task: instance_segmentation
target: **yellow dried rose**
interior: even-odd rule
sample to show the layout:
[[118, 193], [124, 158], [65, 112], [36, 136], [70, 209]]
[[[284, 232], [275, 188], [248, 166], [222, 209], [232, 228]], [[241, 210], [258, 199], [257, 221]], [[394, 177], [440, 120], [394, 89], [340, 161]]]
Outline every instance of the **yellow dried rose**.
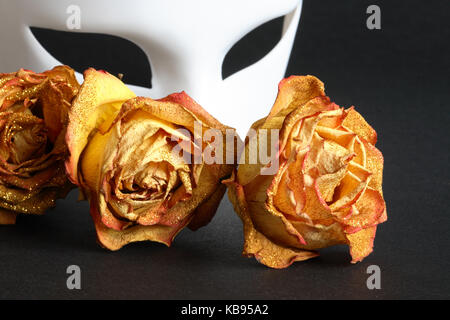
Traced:
[[65, 175], [64, 162], [67, 151], [64, 139], [68, 111], [73, 97], [77, 94], [79, 87], [72, 69], [66, 66], [59, 66], [49, 71], [38, 73], [22, 69], [16, 72], [0, 74], [0, 224], [15, 224], [17, 213], [34, 214], [43, 214], [48, 208], [54, 206], [56, 198], [65, 197], [71, 186]]
[[[353, 107], [345, 110], [333, 103], [325, 96], [323, 82], [312, 76], [292, 76], [280, 82], [278, 96], [269, 115], [255, 123], [252, 128], [256, 133], [247, 143], [237, 173], [227, 181], [230, 198], [244, 225], [244, 255], [253, 256], [261, 263], [274, 268], [284, 268], [295, 262], [318, 256], [315, 250], [338, 244], [349, 244], [353, 263], [360, 261], [372, 252], [377, 225], [387, 219], [385, 204], [382, 193], [382, 180], [383, 158], [381, 152], [374, 147], [377, 137], [376, 132]], [[267, 130], [279, 133], [277, 152], [271, 155], [270, 163], [248, 163], [248, 155], [257, 144], [252, 143], [252, 139], [264, 144], [262, 133]], [[265, 169], [278, 164], [276, 172], [267, 175]]]
[[[164, 99], [154, 100], [135, 96], [120, 80], [106, 72], [89, 69], [84, 74], [85, 80], [69, 114], [70, 123], [67, 130], [66, 138], [70, 153], [66, 168], [72, 182], [78, 185], [90, 202], [90, 210], [96, 229], [98, 241], [105, 248], [116, 250], [131, 242], [148, 240], [160, 242], [169, 246], [177, 233], [186, 226], [195, 229], [209, 222], [227, 189], [220, 181], [230, 176], [234, 166], [216, 163], [206, 164], [203, 160], [193, 161], [195, 150], [205, 150], [205, 141], [198, 142], [194, 130], [195, 125], [202, 126], [201, 133], [210, 128], [217, 130], [223, 137], [229, 128], [218, 122], [183, 92], [170, 95]], [[183, 157], [178, 157], [177, 148], [185, 153]]]

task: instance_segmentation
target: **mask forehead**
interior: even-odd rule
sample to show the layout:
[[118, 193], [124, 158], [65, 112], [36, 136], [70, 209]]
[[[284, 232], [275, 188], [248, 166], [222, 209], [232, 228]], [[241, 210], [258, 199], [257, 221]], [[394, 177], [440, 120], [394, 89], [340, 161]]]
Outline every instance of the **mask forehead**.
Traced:
[[[29, 30], [30, 26], [66, 31], [101, 33], [119, 36], [131, 40], [144, 50], [148, 57], [152, 68], [152, 89], [133, 88], [139, 94], [150, 95], [157, 98], [175, 91], [184, 90], [206, 108], [209, 112], [228, 125], [236, 127], [242, 136], [250, 125], [256, 114], [264, 115], [267, 111], [278, 81], [282, 78], [294, 37], [284, 32], [283, 38], [289, 38], [290, 45], [280, 45], [283, 41], [266, 57], [254, 65], [239, 72], [223, 81], [221, 77], [221, 70], [223, 59], [231, 46], [247, 33], [258, 26], [274, 18], [287, 14], [294, 15], [301, 5], [300, 0], [229, 0], [225, 1], [209, 0], [127, 0], [81, 0], [77, 1], [69, 0], [18, 0], [12, 1], [0, 0], [1, 9], [0, 34], [2, 41], [6, 40], [9, 45], [0, 47], [1, 60], [0, 65], [2, 72], [12, 71], [22, 66], [39, 71], [59, 63], [38, 43]], [[68, 31], [67, 20], [71, 13], [66, 10], [73, 5], [79, 6], [81, 29]], [[265, 88], [272, 87], [272, 95], [260, 94], [259, 102], [248, 100], [258, 87]], [[258, 109], [251, 111], [248, 119], [238, 121], [229, 115], [238, 110]], [[264, 59], [275, 61], [271, 68], [263, 68]], [[225, 112], [219, 100], [234, 101], [234, 105], [227, 104]]]

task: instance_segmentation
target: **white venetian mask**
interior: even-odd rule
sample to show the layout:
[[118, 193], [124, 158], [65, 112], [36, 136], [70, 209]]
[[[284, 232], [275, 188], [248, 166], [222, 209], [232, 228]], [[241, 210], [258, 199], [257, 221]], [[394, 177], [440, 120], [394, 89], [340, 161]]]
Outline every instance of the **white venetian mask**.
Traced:
[[[41, 71], [62, 63], [53, 58], [36, 40], [30, 30], [30, 26], [66, 31], [90, 32], [108, 34], [128, 39], [141, 47], [148, 57], [152, 68], [152, 89], [130, 86], [137, 94], [158, 98], [173, 92], [184, 90], [222, 123], [237, 128], [239, 135], [244, 136], [252, 123], [267, 114], [276, 96], [278, 83], [284, 75], [293, 43], [300, 15], [302, 0], [229, 0], [225, 1], [211, 0], [62, 0], [0, 0], [0, 72], [13, 72], [21, 67]], [[261, 60], [223, 80], [221, 72], [223, 59], [231, 47], [246, 34], [263, 23], [285, 15], [281, 41]], [[80, 9], [80, 30], [67, 30], [67, 9], [74, 5]]]

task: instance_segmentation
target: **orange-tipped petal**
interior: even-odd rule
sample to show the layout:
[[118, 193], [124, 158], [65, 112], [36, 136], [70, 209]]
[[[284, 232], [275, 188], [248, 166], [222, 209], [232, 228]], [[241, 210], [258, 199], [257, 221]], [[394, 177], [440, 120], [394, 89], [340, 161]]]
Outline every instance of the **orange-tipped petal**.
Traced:
[[355, 109], [352, 107], [346, 111], [346, 115], [342, 123], [342, 126], [348, 128], [352, 132], [356, 133], [360, 137], [364, 139], [373, 145], [375, 145], [377, 141], [377, 133]]
[[167, 246], [171, 245], [172, 241], [176, 235], [189, 221], [188, 219], [176, 227], [156, 225], [152, 226], [145, 226], [137, 225], [120, 231], [112, 229], [104, 225], [100, 218], [96, 207], [91, 205], [91, 213], [96, 229], [98, 242], [104, 247], [110, 250], [114, 251], [118, 250], [127, 244], [132, 242], [147, 241], [152, 241], [162, 243]]
[[236, 211], [242, 220], [244, 227], [244, 244], [243, 255], [250, 257], [254, 257], [261, 263], [269, 267], [278, 269], [285, 268], [291, 265], [293, 262], [305, 260], [318, 256], [316, 252], [286, 247], [279, 245], [270, 240], [264, 235], [256, 229], [249, 214], [249, 207], [245, 199], [245, 195], [243, 187], [235, 181], [235, 176], [233, 175], [230, 179], [225, 181], [229, 189], [228, 193], [231, 201]]
[[316, 77], [308, 75], [309, 76], [292, 76], [284, 79], [279, 83], [278, 90], [278, 94], [275, 102], [268, 117], [272, 117], [281, 112], [288, 112], [294, 108], [303, 105], [315, 97], [323, 96], [325, 95], [324, 88], [324, 84]]
[[370, 254], [373, 250], [373, 245], [375, 237], [377, 227], [375, 225], [374, 227], [370, 227], [351, 234], [347, 234], [346, 236], [348, 240], [350, 248], [350, 253], [352, 257], [352, 263], [356, 263], [361, 261]]
[[338, 218], [339, 222], [346, 225], [345, 229], [347, 233], [353, 233], [364, 228], [371, 226], [376, 225], [382, 216], [385, 211], [385, 204], [383, 199], [379, 192], [375, 190], [370, 188], [366, 188], [361, 196], [355, 204], [348, 209], [349, 213], [343, 218]]

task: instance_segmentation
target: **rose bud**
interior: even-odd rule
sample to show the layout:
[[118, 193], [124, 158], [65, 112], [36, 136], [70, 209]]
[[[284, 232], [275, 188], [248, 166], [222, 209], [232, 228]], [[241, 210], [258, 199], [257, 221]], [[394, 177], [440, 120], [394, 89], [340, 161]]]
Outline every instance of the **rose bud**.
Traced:
[[[227, 129], [234, 131], [220, 123], [205, 111], [184, 92], [173, 94], [159, 100], [137, 97], [117, 78], [106, 72], [89, 69], [84, 74], [85, 80], [71, 108], [66, 138], [70, 153], [66, 168], [72, 182], [78, 185], [90, 203], [90, 212], [94, 222], [99, 243], [107, 249], [116, 250], [131, 242], [149, 240], [163, 243], [169, 246], [177, 233], [186, 226], [195, 229], [209, 222], [214, 214], [226, 190], [226, 186], [220, 182], [231, 175], [234, 165], [214, 163], [208, 165], [202, 160], [202, 152], [198, 161], [191, 161], [196, 153], [206, 149], [207, 143], [194, 137], [194, 128], [200, 124], [202, 132], [212, 128], [223, 138]], [[222, 149], [215, 151], [225, 156], [225, 142]], [[184, 157], [179, 156], [179, 151], [184, 151]]]
[[42, 214], [49, 208], [55, 205], [56, 199], [64, 197], [72, 187], [65, 174], [64, 163], [67, 152], [64, 138], [67, 122], [67, 116], [73, 97], [77, 94], [79, 86], [72, 69], [66, 66], [59, 66], [49, 71], [38, 73], [22, 69], [13, 73], [0, 74], [0, 224], [15, 224], [17, 213], [34, 214]]
[[[333, 103], [325, 96], [323, 82], [312, 76], [293, 76], [280, 81], [278, 95], [270, 114], [253, 125], [254, 136], [249, 135], [237, 173], [226, 182], [229, 186], [229, 196], [244, 225], [244, 255], [255, 258], [260, 262], [272, 268], [284, 268], [296, 261], [304, 260], [317, 256], [315, 250], [338, 244], [349, 244], [353, 264], [360, 261], [372, 252], [377, 225], [387, 219], [385, 204], [382, 193], [382, 180], [383, 158], [381, 152], [374, 146], [378, 137], [375, 131], [353, 107], [345, 110]], [[264, 143], [263, 134], [267, 130], [274, 134], [279, 131], [277, 152], [271, 153], [268, 162], [249, 163], [248, 155], [255, 146], [261, 149]], [[278, 165], [271, 173], [267, 168]]]

